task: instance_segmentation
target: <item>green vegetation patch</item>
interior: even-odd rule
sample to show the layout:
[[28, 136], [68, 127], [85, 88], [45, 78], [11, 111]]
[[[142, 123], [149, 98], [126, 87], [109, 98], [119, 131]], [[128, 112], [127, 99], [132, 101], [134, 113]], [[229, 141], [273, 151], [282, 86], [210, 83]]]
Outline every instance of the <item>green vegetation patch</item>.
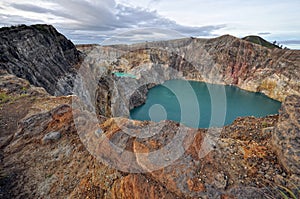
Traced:
[[0, 105], [5, 104], [3, 103], [13, 102], [24, 97], [29, 96], [28, 94], [14, 95], [10, 95], [5, 92], [0, 92]]
[[1, 92], [0, 95], [0, 104], [4, 103], [9, 101], [12, 97], [8, 95], [4, 92]]
[[280, 47], [278, 45], [274, 44], [273, 44], [258, 36], [247, 36], [243, 38], [242, 39], [249, 42], [250, 42], [266, 47], [270, 49], [274, 49], [276, 48], [280, 49]]

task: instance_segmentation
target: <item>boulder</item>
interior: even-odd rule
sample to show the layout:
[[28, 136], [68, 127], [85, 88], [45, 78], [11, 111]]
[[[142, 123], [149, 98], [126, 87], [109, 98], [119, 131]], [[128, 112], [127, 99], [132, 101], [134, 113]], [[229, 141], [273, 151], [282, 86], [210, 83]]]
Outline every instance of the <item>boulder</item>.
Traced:
[[287, 97], [280, 110], [279, 120], [277, 124], [273, 133], [272, 140], [272, 144], [274, 149], [278, 155], [279, 160], [287, 171], [291, 174], [300, 174], [300, 115], [300, 96], [294, 95]]

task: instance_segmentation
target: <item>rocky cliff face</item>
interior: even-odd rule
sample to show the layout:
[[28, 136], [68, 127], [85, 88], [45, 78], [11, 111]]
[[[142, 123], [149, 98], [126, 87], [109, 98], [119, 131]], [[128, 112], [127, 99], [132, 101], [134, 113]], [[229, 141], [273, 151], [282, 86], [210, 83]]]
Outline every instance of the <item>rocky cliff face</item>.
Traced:
[[[184, 79], [189, 79], [214, 83], [235, 85], [243, 89], [256, 92], [261, 92], [274, 99], [282, 101], [289, 95], [294, 94], [300, 95], [299, 71], [300, 59], [300, 51], [296, 50], [289, 50], [277, 49], [271, 50], [262, 46], [255, 44], [227, 35], [213, 39], [184, 39], [168, 41], [150, 42], [142, 44], [128, 45], [119, 45], [104, 47], [99, 47], [98, 51], [89, 49], [90, 54], [103, 58], [109, 62], [110, 70], [117, 71], [123, 71], [134, 74], [138, 76], [140, 72], [158, 64], [162, 66], [172, 68], [183, 75]], [[88, 52], [87, 48], [82, 49]]]
[[80, 58], [80, 54], [71, 41], [66, 39], [62, 34], [58, 33], [54, 27], [46, 25], [36, 25], [28, 26], [22, 25], [17, 27], [7, 28], [0, 28], [0, 69], [21, 78], [26, 79], [33, 85], [45, 88], [51, 95], [58, 95], [67, 94], [72, 91], [72, 79], [74, 76], [75, 71], [74, 66], [79, 63]]
[[[117, 117], [129, 117], [129, 110], [140, 105], [146, 100], [146, 96], [148, 89], [167, 80], [174, 79], [182, 79], [229, 85], [235, 85], [243, 89], [255, 92], [261, 92], [274, 99], [282, 101], [289, 95], [294, 94], [300, 95], [299, 69], [300, 61], [300, 51], [276, 49], [272, 50], [228, 35], [213, 39], [184, 39], [168, 41], [150, 42], [142, 44], [106, 46], [80, 46], [79, 48], [87, 54], [84, 63], [79, 71], [83, 75], [86, 86], [91, 84], [91, 79], [96, 82], [102, 79], [110, 79], [110, 85], [106, 84], [106, 91], [103, 90], [103, 85], [99, 84], [105, 96], [98, 95], [103, 100], [101, 104], [93, 102], [92, 104], [100, 104], [96, 109], [104, 109], [103, 104], [108, 104], [105, 112], [109, 112], [110, 116]], [[86, 92], [86, 95], [94, 96], [96, 86], [83, 88], [77, 95]], [[119, 78], [112, 74], [114, 72], [123, 72], [135, 75], [137, 78]], [[109, 95], [109, 100], [104, 102], [103, 99], [107, 99]]]

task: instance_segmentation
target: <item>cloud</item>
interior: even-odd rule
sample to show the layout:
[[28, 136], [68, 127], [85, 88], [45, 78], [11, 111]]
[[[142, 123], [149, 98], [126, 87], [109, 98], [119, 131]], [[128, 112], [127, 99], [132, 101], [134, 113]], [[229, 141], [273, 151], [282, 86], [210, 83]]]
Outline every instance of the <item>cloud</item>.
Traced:
[[258, 35], [270, 35], [272, 33], [268, 32], [262, 32], [258, 33]]
[[161, 2], [161, 0], [150, 0], [150, 3], [157, 3]]
[[23, 24], [26, 22], [35, 23], [43, 23], [44, 21], [38, 19], [34, 19], [23, 17], [18, 15], [14, 15], [0, 14], [0, 25], [3, 26], [7, 26]]
[[109, 38], [101, 43], [103, 45], [109, 45], [123, 43], [136, 43], [148, 41], [167, 40], [172, 39], [176, 39], [186, 37], [180, 33], [176, 31], [172, 30], [157, 28], [144, 28], [142, 29], [137, 29], [115, 35], [113, 37]]
[[280, 44], [293, 45], [300, 45], [300, 40], [287, 40], [283, 41], [279, 41]]
[[[41, 23], [51, 23], [72, 40], [79, 43], [84, 40], [84, 42], [91, 40], [90, 43], [94, 41], [99, 42], [114, 34], [121, 32], [129, 31], [134, 29], [153, 28], [168, 29], [176, 31], [187, 36], [213, 36], [214, 31], [224, 28], [226, 25], [211, 25], [200, 27], [194, 27], [181, 25], [167, 18], [161, 16], [155, 11], [151, 11], [147, 9], [139, 7], [130, 7], [123, 4], [118, 4], [113, 0], [90, 1], [74, 0], [52, 0], [51, 2], [54, 6], [47, 6], [42, 3], [40, 4], [34, 4], [30, 2], [14, 3], [6, 0], [5, 9], [15, 9], [16, 11], [14, 15], [0, 13], [0, 19], [6, 18], [5, 23], [1, 20], [3, 25], [21, 23], [30, 24], [38, 22]], [[153, 38], [158, 38], [160, 34], [164, 39], [167, 34], [158, 31]], [[32, 17], [32, 13], [36, 16], [47, 15], [46, 19], [40, 16], [39, 20], [35, 20], [36, 17]], [[132, 41], [137, 39], [137, 35], [133, 35], [134, 39]], [[43, 3], [47, 1], [39, 1]], [[150, 36], [146, 38], [150, 40]], [[136, 34], [138, 32], [131, 32]], [[19, 12], [19, 15], [15, 14]], [[29, 13], [27, 17], [26, 13]]]
[[29, 4], [11, 3], [10, 6], [12, 7], [20, 10], [33, 12], [38, 13], [45, 13], [52, 12], [52, 10], [45, 8], [44, 8], [37, 6]]
[[300, 40], [281, 40], [283, 41], [278, 41], [279, 45], [281, 45], [282, 43], [283, 47], [287, 47], [293, 49], [298, 49], [299, 51], [300, 47]]

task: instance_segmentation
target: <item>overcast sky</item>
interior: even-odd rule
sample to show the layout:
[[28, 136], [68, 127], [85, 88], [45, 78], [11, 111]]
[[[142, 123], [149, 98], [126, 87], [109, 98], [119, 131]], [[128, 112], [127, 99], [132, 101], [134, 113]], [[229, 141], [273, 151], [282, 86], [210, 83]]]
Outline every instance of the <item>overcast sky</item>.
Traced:
[[300, 49], [300, 0], [243, 0], [21, 0], [1, 0], [0, 5], [0, 26], [7, 26], [19, 24], [27, 24], [44, 23], [51, 24], [75, 43], [82, 43], [121, 42], [129, 41], [134, 42], [145, 40], [149, 41], [155, 39], [170, 39], [187, 36], [202, 37], [214, 37], [226, 34], [230, 34], [239, 37], [243, 37], [249, 35], [259, 35], [272, 42], [275, 40], [287, 47]]

